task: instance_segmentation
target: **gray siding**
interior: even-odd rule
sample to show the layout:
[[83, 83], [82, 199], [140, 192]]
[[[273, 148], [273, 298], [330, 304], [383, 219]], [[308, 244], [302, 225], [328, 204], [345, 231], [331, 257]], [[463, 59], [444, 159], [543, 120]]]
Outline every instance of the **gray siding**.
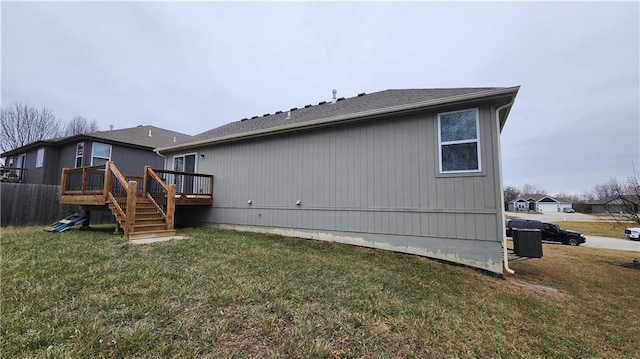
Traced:
[[[188, 213], [190, 218], [204, 222], [236, 226], [245, 229], [259, 228], [276, 233], [328, 240], [418, 254], [444, 259], [502, 273], [501, 254], [502, 227], [497, 216], [502, 216], [502, 205], [496, 191], [499, 185], [497, 122], [492, 108], [483, 106], [480, 110], [482, 173], [459, 175], [439, 175], [438, 169], [437, 113], [413, 115], [405, 117], [289, 134], [207, 147], [198, 151], [200, 155], [197, 172], [215, 174], [213, 207], [200, 212]], [[170, 168], [174, 154], [168, 154], [166, 166]]]
[[112, 148], [111, 160], [114, 161], [121, 173], [128, 175], [142, 176], [146, 165], [152, 166], [154, 168], [163, 168], [164, 164], [164, 159], [153, 152], [148, 150], [124, 147], [113, 145]]

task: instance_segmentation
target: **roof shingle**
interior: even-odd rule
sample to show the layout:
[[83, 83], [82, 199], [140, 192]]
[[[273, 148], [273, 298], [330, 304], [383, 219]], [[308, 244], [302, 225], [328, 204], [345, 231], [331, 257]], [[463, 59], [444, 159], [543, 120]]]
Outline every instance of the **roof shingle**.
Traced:
[[273, 114], [266, 114], [261, 117], [255, 116], [249, 119], [232, 122], [194, 136], [193, 141], [201, 141], [266, 129], [285, 125], [300, 124], [311, 121], [338, 116], [352, 114], [410, 104], [482, 92], [499, 89], [494, 87], [486, 87], [484, 88], [459, 88], [437, 89], [416, 89], [388, 90], [367, 94], [363, 94], [350, 98], [339, 98], [334, 103], [322, 101], [318, 105], [299, 108], [293, 108], [287, 111], [278, 111]]

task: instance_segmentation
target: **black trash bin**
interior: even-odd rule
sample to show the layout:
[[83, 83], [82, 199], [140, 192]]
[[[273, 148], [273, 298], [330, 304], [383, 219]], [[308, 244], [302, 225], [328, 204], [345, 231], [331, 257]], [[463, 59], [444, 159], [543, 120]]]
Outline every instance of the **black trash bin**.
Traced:
[[536, 258], [540, 258], [543, 256], [541, 239], [541, 233], [539, 229], [512, 229], [513, 235], [514, 252], [517, 256]]

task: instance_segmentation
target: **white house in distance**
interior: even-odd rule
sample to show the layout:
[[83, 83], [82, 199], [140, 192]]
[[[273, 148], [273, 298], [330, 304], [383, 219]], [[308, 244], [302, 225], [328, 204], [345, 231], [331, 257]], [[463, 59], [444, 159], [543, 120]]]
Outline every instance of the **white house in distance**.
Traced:
[[288, 236], [337, 242], [427, 256], [479, 268], [502, 275], [506, 256], [504, 241], [504, 209], [500, 145], [500, 134], [520, 87], [504, 88], [466, 88], [389, 90], [345, 98], [335, 98], [331, 100], [235, 121], [195, 136], [195, 142], [155, 149], [166, 158], [165, 170], [180, 169], [186, 158], [191, 160], [190, 171], [214, 175], [213, 205], [199, 208], [182, 207], [176, 213], [176, 222], [194, 222], [222, 228], [280, 234]]
[[572, 208], [572, 202], [562, 199], [557, 199], [544, 194], [525, 194], [508, 203], [508, 211], [530, 211], [546, 213], [557, 212], [562, 212], [564, 208]]

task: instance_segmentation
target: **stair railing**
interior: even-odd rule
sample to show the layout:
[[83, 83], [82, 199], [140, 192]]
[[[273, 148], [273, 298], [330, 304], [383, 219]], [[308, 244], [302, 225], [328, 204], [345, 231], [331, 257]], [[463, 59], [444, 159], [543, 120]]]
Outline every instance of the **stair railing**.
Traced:
[[167, 185], [163, 179], [155, 172], [151, 166], [145, 166], [143, 178], [143, 192], [148, 199], [153, 203], [164, 218], [166, 223], [166, 229], [171, 231], [174, 227], [175, 211], [176, 184], [171, 184]]
[[137, 181], [127, 181], [125, 177], [120, 172], [113, 161], [108, 161], [105, 165], [104, 193], [105, 197], [115, 208], [120, 215], [124, 219], [125, 225], [123, 228], [127, 237], [134, 228], [135, 224], [136, 201], [137, 193]]

